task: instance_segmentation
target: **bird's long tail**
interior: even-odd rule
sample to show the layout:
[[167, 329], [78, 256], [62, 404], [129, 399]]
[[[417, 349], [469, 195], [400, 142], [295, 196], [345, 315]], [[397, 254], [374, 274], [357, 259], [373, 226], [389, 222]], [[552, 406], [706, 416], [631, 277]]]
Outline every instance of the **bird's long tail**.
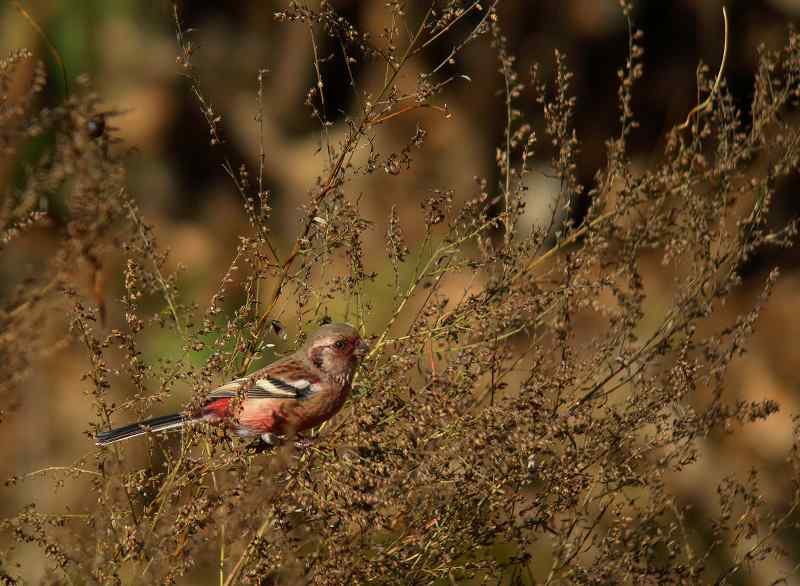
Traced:
[[185, 425], [197, 420], [182, 414], [172, 414], [169, 415], [157, 417], [132, 424], [122, 427], [98, 433], [96, 437], [96, 445], [101, 446], [105, 446], [120, 441], [143, 435], [150, 432], [157, 432], [180, 429]]

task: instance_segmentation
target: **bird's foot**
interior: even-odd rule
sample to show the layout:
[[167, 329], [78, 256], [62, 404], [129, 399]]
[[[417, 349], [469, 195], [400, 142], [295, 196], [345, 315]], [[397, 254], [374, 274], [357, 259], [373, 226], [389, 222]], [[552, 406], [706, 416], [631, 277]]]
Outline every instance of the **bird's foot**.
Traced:
[[[265, 433], [260, 436], [258, 440], [255, 441], [247, 447], [255, 453], [262, 453], [285, 445], [284, 439], [272, 433]], [[316, 443], [316, 439], [299, 436], [295, 436], [294, 441], [295, 448], [302, 451], [311, 447]]]
[[262, 442], [270, 446], [279, 446], [283, 444], [283, 440], [278, 436], [272, 433], [265, 433], [260, 436]]
[[309, 448], [313, 446], [317, 441], [313, 438], [309, 438], [298, 436], [295, 439], [295, 447], [300, 450], [304, 450]]
[[260, 436], [248, 445], [247, 449], [253, 453], [256, 454], [264, 453], [282, 445], [282, 440], [276, 435], [270, 433], [260, 434]]
[[259, 438], [246, 446], [246, 451], [251, 454], [255, 455], [270, 451], [275, 447], [273, 445], [264, 442]]

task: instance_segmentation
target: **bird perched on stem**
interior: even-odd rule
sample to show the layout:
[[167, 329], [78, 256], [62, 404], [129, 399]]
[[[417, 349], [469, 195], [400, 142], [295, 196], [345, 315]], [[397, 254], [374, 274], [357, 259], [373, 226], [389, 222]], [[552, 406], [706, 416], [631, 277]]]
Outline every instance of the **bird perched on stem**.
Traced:
[[151, 432], [176, 430], [198, 422], [227, 425], [243, 438], [259, 436], [267, 443], [275, 443], [277, 435], [293, 435], [321, 424], [339, 411], [348, 396], [353, 376], [361, 360], [370, 348], [355, 329], [348, 324], [335, 323], [322, 326], [295, 353], [282, 358], [244, 378], [237, 379], [211, 391], [202, 407], [194, 411], [157, 417], [97, 434], [96, 445], [103, 446]]

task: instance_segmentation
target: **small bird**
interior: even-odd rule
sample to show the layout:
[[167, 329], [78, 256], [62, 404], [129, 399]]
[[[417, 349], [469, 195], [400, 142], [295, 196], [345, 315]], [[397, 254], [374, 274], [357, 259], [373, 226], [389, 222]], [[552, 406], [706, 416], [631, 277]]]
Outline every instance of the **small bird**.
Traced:
[[265, 443], [276, 444], [278, 435], [292, 435], [314, 427], [329, 419], [339, 411], [349, 394], [353, 376], [361, 360], [370, 349], [354, 327], [339, 322], [320, 327], [299, 350], [270, 364], [246, 377], [234, 380], [211, 391], [202, 407], [195, 411], [158, 417], [96, 434], [96, 445], [103, 446], [151, 432], [174, 430], [199, 422], [225, 425], [231, 428], [241, 437], [260, 437]]

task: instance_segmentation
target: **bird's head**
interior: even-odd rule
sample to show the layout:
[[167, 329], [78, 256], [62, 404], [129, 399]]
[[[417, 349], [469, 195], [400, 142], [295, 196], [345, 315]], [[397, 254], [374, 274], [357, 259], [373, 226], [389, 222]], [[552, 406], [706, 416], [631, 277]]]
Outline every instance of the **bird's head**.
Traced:
[[333, 323], [321, 327], [309, 337], [304, 347], [308, 358], [314, 365], [328, 376], [342, 382], [349, 381], [360, 361], [369, 351], [369, 346], [361, 337], [357, 329], [347, 324], [341, 323]]

